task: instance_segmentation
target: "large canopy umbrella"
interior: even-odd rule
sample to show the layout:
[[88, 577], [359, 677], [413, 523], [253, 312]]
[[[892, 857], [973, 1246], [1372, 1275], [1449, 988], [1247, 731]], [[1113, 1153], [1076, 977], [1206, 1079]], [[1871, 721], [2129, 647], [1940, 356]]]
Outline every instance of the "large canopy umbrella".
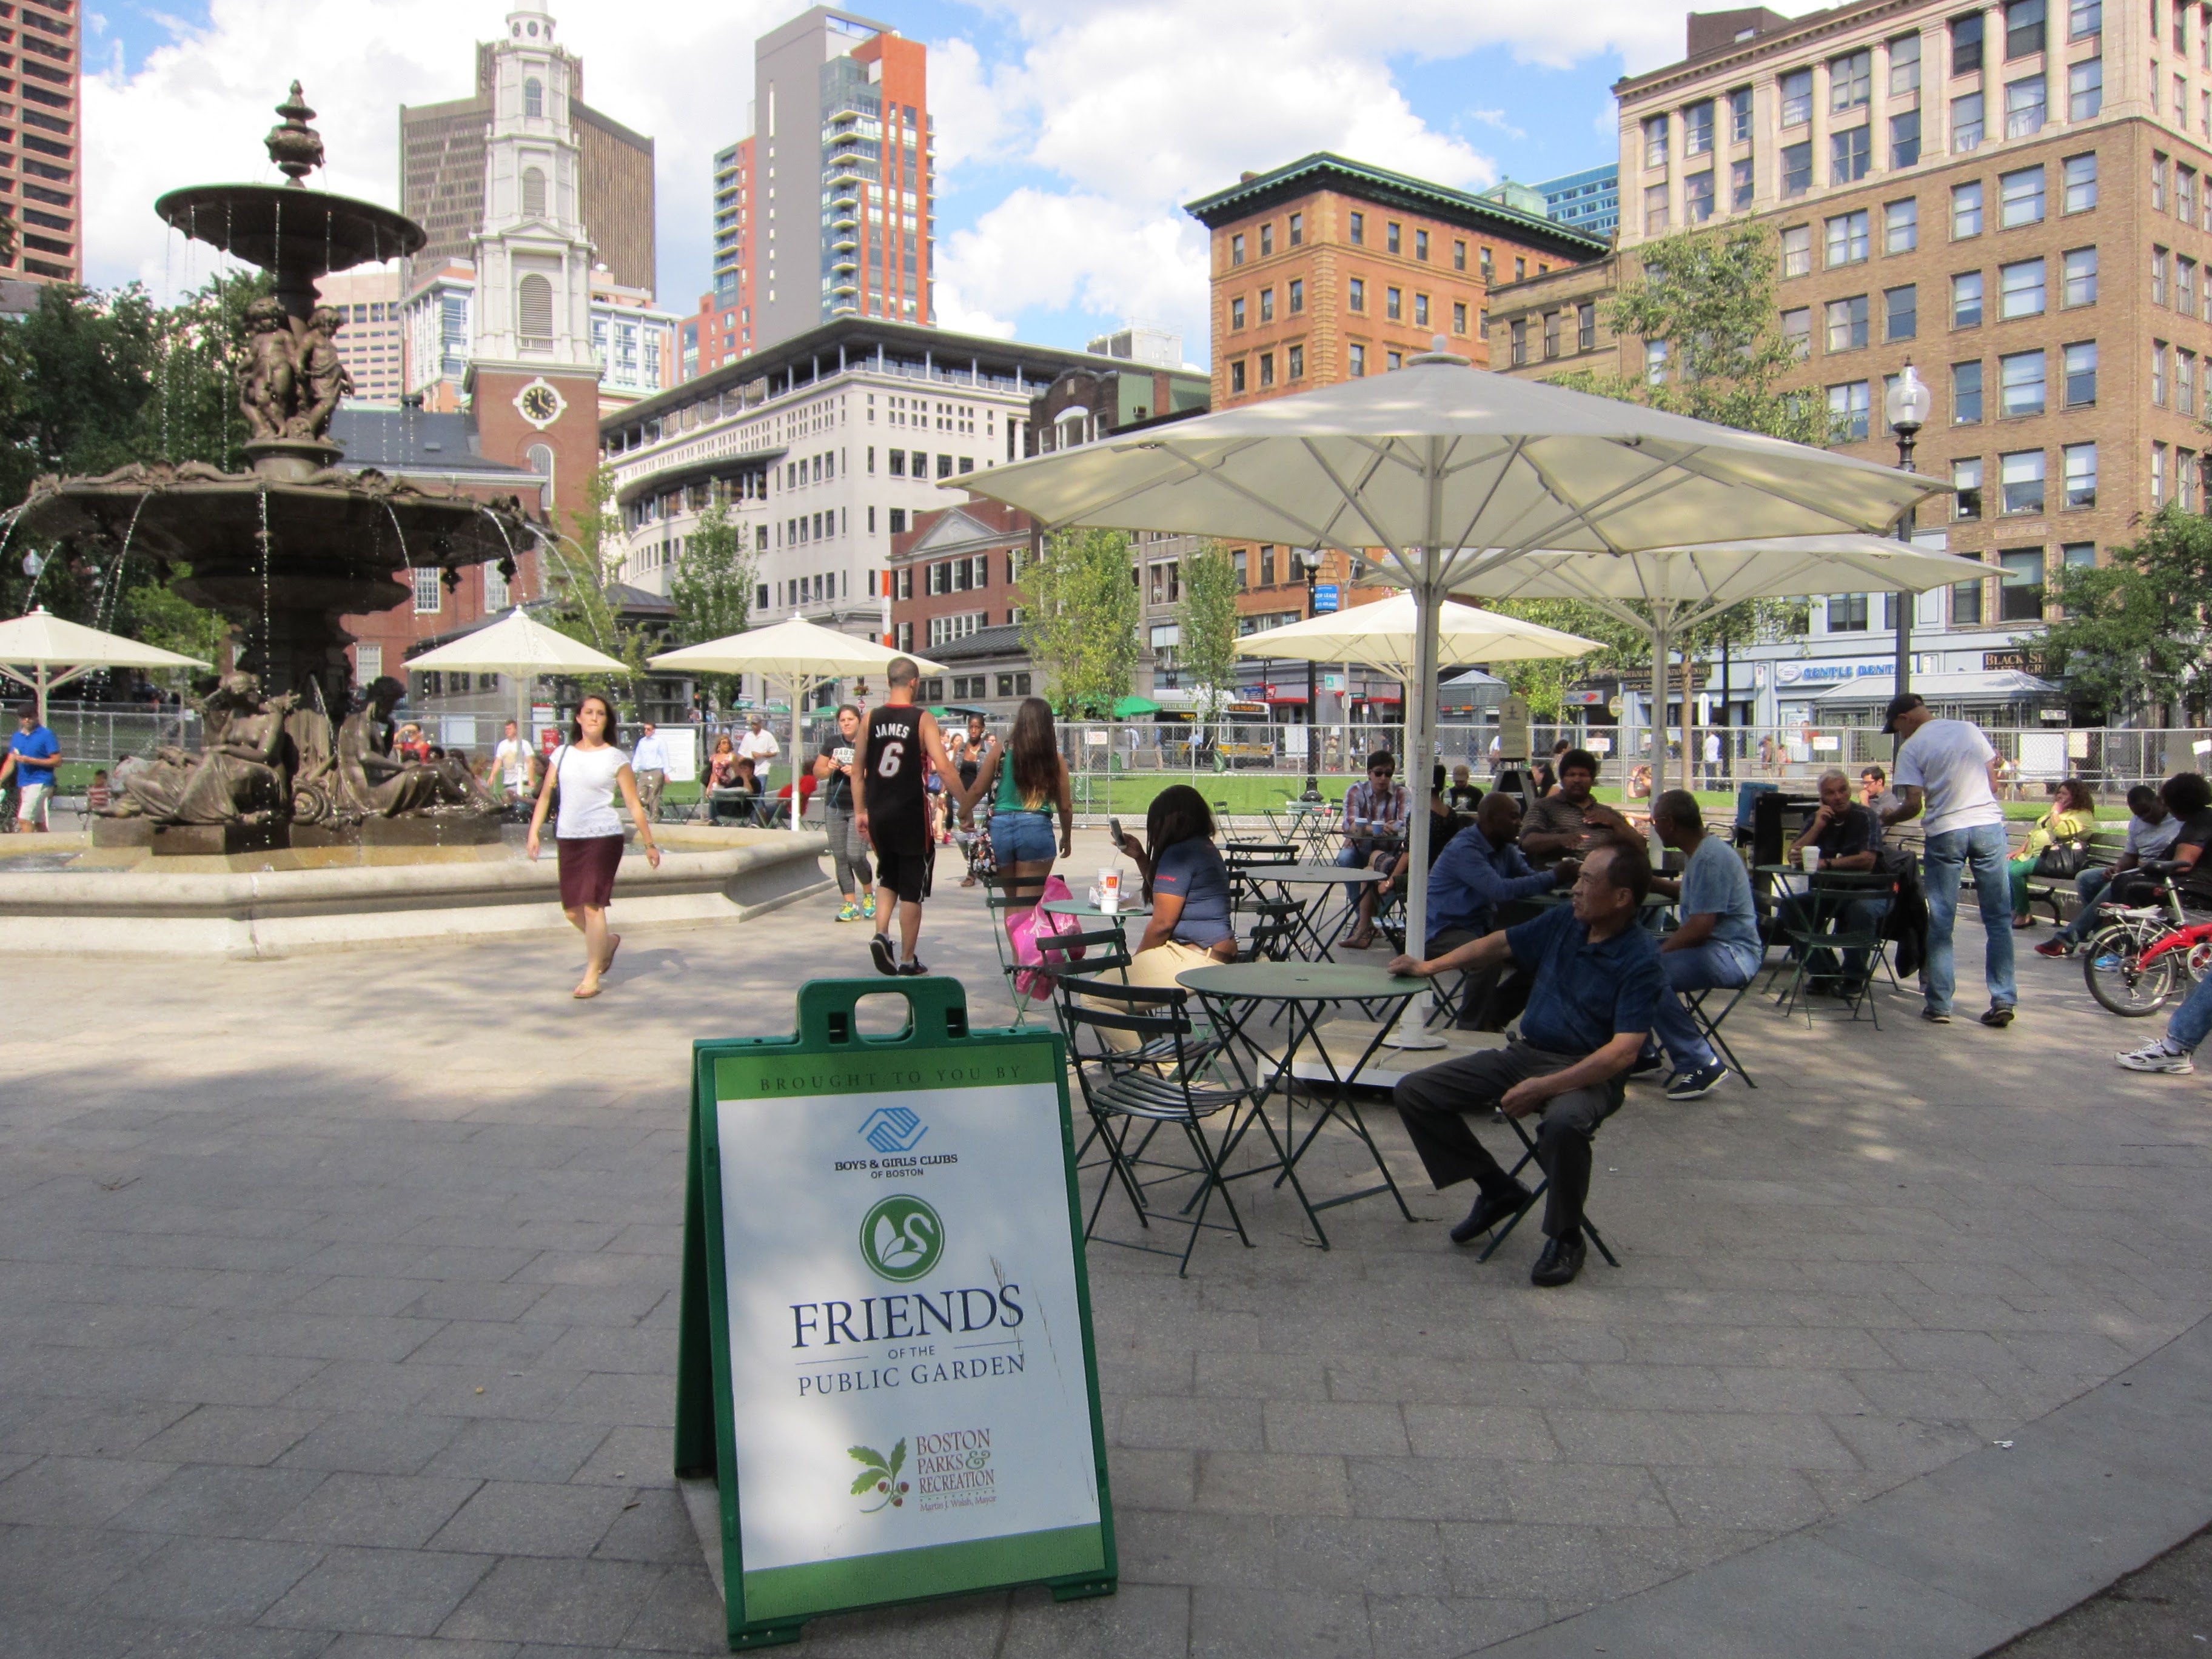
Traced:
[[[1715, 533], [1770, 537], [1881, 530], [1948, 484], [1838, 454], [1551, 386], [1471, 370], [1468, 360], [1445, 352], [1440, 349], [1409, 359], [1402, 370], [1236, 408], [961, 477], [956, 486], [1023, 508], [1048, 528], [1075, 525], [1181, 532], [1338, 550], [1358, 559], [1372, 550], [1414, 592], [1424, 623], [1408, 684], [1409, 763], [1425, 768], [1433, 750], [1437, 608], [1453, 589], [1536, 548], [1559, 548], [1601, 556], [1688, 543]], [[1410, 938], [1421, 939], [1425, 922], [1427, 813], [1414, 814], [1408, 900]]]
[[409, 660], [408, 670], [506, 673], [515, 680], [517, 730], [526, 745], [531, 741], [529, 717], [532, 690], [538, 676], [593, 673], [629, 674], [629, 665], [531, 618], [519, 605], [504, 618]]
[[[1311, 617], [1239, 638], [1234, 647], [1239, 656], [1354, 663], [1403, 678], [1410, 675], [1419, 647], [1420, 623], [1413, 594], [1401, 593], [1378, 601]], [[1436, 609], [1438, 661], [1458, 665], [1502, 660], [1574, 658], [1601, 648], [1597, 641], [1448, 599]]]
[[50, 692], [86, 674], [116, 668], [210, 667], [206, 662], [57, 617], [40, 607], [22, 617], [0, 623], [0, 675], [31, 689], [34, 696], [40, 725], [45, 723]]
[[731, 674], [750, 672], [787, 682], [791, 690], [793, 779], [791, 826], [795, 832], [801, 829], [801, 731], [807, 696], [821, 682], [884, 672], [893, 659], [908, 656], [925, 674], [945, 673], [944, 665], [822, 626], [795, 615], [786, 622], [659, 654], [648, 659], [653, 667], [677, 672]]
[[[1666, 788], [1665, 714], [1668, 651], [1687, 629], [1748, 599], [1875, 591], [1909, 593], [1985, 576], [1990, 568], [1979, 562], [1871, 534], [1831, 534], [1806, 537], [1725, 541], [1641, 550], [1596, 560], [1575, 552], [1537, 551], [1482, 571], [1459, 584], [1462, 592], [1491, 599], [1569, 599], [1584, 601], [1647, 636], [1652, 646], [1653, 793]], [[1685, 704], [1685, 777], [1690, 760]]]

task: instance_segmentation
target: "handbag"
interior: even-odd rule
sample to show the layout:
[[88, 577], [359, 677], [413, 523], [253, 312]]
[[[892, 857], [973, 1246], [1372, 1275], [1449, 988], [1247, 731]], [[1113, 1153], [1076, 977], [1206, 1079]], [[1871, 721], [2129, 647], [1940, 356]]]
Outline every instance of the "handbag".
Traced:
[[2089, 848], [2085, 842], [2057, 842], [2041, 851], [2033, 869], [2037, 876], [2056, 879], [2070, 880], [2079, 876], [2087, 866], [2089, 857]]
[[1056, 934], [1082, 933], [1082, 923], [1077, 917], [1048, 912], [1043, 907], [1046, 901], [1072, 899], [1073, 893], [1060, 876], [1048, 877], [1036, 906], [1010, 915], [1005, 923], [1015, 959], [1020, 965], [1012, 976], [1017, 993], [1033, 1000], [1048, 1000], [1054, 993], [1055, 971], [1085, 955], [1084, 946], [1062, 951], [1048, 943]]

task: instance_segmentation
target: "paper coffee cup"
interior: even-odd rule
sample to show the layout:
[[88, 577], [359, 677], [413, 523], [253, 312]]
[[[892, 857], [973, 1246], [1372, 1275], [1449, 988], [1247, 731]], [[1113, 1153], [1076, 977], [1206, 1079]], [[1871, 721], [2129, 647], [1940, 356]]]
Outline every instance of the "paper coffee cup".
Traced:
[[1809, 846], [1801, 850], [1802, 869], [1807, 873], [1816, 872], [1821, 854], [1817, 848]]

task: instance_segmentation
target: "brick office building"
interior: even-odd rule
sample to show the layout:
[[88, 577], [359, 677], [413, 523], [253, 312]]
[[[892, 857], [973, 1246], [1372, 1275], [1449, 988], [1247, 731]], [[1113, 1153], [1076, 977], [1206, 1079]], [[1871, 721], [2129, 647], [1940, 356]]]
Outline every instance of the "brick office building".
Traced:
[[[1502, 203], [1322, 153], [1242, 180], [1186, 208], [1211, 231], [1212, 407], [1225, 409], [1392, 370], [1443, 336], [1448, 349], [1488, 367], [1482, 326], [1493, 284], [1587, 262], [1607, 252], [1607, 241]], [[1247, 634], [1305, 617], [1310, 604], [1308, 578], [1292, 548], [1231, 544], [1241, 575], [1240, 629]], [[1341, 555], [1326, 551], [1315, 582], [1334, 586], [1344, 604], [1382, 596], [1350, 586], [1357, 573]], [[1278, 675], [1268, 697], [1292, 719], [1305, 714], [1304, 675]], [[1250, 672], [1255, 690], [1266, 678], [1256, 664]]]
[[[1916, 674], [1962, 674], [2018, 660], [2043, 617], [2043, 580], [2053, 564], [2092, 562], [2130, 537], [2135, 516], [2169, 501], [2203, 507], [2207, 368], [2212, 341], [2212, 10], [2165, 0], [2107, 10], [2092, 0], [2021, 0], [1981, 9], [1871, 0], [1790, 21], [1760, 9], [1691, 16], [1686, 61], [1620, 82], [1622, 270], [1558, 271], [1501, 289], [1492, 303], [1492, 349], [1507, 356], [1525, 338], [1525, 360], [1507, 371], [1540, 377], [1586, 363], [1632, 374], [1667, 372], [1657, 349], [1601, 334], [1584, 352], [1571, 318], [1634, 271], [1637, 246], [1685, 225], [1748, 218], [1771, 228], [1779, 242], [1778, 323], [1800, 345], [1799, 383], [1826, 401], [1843, 428], [1842, 451], [1893, 463], [1897, 448], [1882, 415], [1886, 382], [1911, 362], [1936, 395], [1915, 463], [1960, 485], [1957, 505], [1921, 515], [1957, 552], [1988, 562], [1991, 574], [1915, 604]], [[1883, 599], [1841, 594], [1814, 608], [1809, 653], [1870, 659], [1894, 650]]]
[[890, 562], [891, 641], [898, 647], [943, 663], [949, 672], [924, 684], [923, 701], [986, 708], [997, 721], [1010, 718], [1020, 699], [1042, 690], [1042, 682], [1021, 641], [1024, 597], [1019, 586], [1019, 570], [1036, 553], [1040, 540], [1033, 519], [1002, 501], [979, 499], [915, 514], [911, 528], [891, 537]]

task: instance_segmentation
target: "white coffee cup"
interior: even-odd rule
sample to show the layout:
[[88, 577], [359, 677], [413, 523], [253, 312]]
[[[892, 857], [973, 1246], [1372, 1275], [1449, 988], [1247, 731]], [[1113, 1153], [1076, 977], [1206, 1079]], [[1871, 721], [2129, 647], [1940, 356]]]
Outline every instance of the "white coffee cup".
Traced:
[[1808, 846], [1801, 850], [1801, 860], [1803, 872], [1808, 874], [1817, 872], [1821, 855], [1817, 847]]
[[1097, 889], [1099, 896], [1098, 909], [1111, 914], [1118, 909], [1121, 878], [1118, 868], [1108, 868], [1099, 870]]

